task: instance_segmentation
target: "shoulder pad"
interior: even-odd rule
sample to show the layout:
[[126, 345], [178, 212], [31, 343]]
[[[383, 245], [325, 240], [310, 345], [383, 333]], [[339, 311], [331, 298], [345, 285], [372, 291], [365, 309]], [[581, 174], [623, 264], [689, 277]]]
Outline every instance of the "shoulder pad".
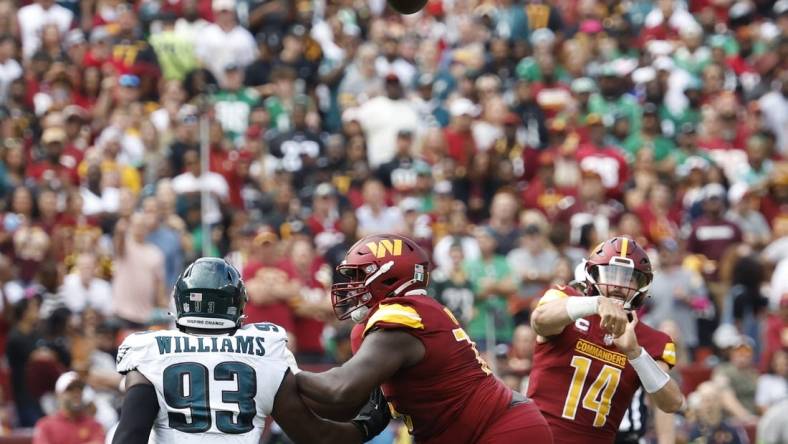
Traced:
[[281, 339], [287, 341], [288, 335], [286, 330], [282, 327], [276, 324], [265, 322], [259, 322], [261, 323], [247, 324], [240, 328], [239, 332], [247, 335], [262, 336]]
[[538, 300], [537, 307], [560, 299], [570, 297], [567, 290], [568, 286], [563, 288], [551, 288], [546, 291], [542, 297]]
[[660, 360], [668, 364], [671, 368], [676, 365], [677, 359], [676, 347], [671, 337], [665, 333], [661, 331], [644, 324], [640, 323], [638, 325], [643, 327], [640, 331], [636, 331], [641, 346], [644, 347], [649, 355], [656, 360]]
[[423, 321], [421, 316], [413, 306], [396, 303], [390, 303], [386, 304], [381, 304], [376, 312], [367, 321], [363, 332], [364, 336], [372, 327], [389, 328], [397, 328], [424, 329]]
[[124, 374], [136, 369], [147, 359], [148, 352], [152, 347], [158, 332], [154, 331], [147, 331], [143, 332], [137, 332], [127, 336], [119, 347], [116, 359], [116, 368], [119, 373]]

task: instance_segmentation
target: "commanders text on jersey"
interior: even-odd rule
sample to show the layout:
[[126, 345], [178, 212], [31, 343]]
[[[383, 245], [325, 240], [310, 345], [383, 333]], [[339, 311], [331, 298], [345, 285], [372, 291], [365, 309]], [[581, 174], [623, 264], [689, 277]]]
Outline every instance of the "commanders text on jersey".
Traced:
[[265, 356], [264, 337], [235, 336], [231, 337], [196, 337], [174, 336], [156, 336], [159, 355], [175, 353], [192, 353], [196, 352], [207, 353], [226, 352], [261, 356]]

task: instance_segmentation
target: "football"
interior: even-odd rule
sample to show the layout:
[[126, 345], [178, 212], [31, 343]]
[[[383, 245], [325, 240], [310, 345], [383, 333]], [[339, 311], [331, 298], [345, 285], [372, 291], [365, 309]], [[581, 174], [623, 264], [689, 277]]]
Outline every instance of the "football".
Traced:
[[402, 14], [413, 14], [423, 9], [426, 4], [428, 0], [388, 0], [388, 3], [393, 9]]

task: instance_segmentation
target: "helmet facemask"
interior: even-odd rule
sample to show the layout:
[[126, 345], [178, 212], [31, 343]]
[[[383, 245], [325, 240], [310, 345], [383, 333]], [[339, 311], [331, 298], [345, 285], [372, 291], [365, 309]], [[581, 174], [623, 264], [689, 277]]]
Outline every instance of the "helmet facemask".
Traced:
[[338, 273], [346, 277], [348, 281], [333, 284], [331, 291], [332, 303], [335, 314], [339, 320], [345, 320], [351, 318], [358, 323], [365, 318], [369, 308], [376, 302], [372, 292], [368, 287], [370, 283], [390, 269], [394, 262], [387, 262], [380, 268], [374, 263], [359, 265], [340, 264], [337, 268]]
[[626, 310], [637, 309], [642, 304], [646, 296], [652, 279], [651, 275], [636, 269], [633, 260], [625, 257], [616, 256], [610, 259], [608, 264], [591, 265], [587, 272], [587, 281], [600, 295], [621, 300]]

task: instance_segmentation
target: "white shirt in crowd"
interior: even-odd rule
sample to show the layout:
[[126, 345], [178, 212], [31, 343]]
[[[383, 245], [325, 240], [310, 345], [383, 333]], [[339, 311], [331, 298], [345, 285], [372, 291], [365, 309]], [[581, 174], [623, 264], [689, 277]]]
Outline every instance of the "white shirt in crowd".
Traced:
[[7, 93], [11, 83], [23, 75], [23, 70], [20, 64], [11, 57], [4, 62], [0, 63], [0, 103], [4, 103], [6, 101]]
[[221, 83], [224, 79], [224, 70], [227, 65], [236, 64], [244, 68], [253, 62], [257, 56], [258, 52], [256, 41], [248, 30], [240, 26], [236, 26], [227, 33], [218, 24], [211, 24], [202, 29], [197, 37], [196, 46], [197, 56], [211, 72]]
[[110, 187], [105, 187], [102, 191], [101, 195], [96, 195], [86, 187], [82, 187], [80, 193], [83, 200], [82, 215], [89, 216], [105, 213], [117, 213], [120, 202], [120, 192], [118, 188]]
[[222, 217], [219, 199], [224, 200], [228, 199], [229, 195], [229, 187], [224, 177], [218, 173], [208, 172], [198, 178], [190, 172], [185, 172], [175, 177], [172, 181], [173, 190], [178, 194], [198, 193], [204, 190], [209, 193], [205, 210], [205, 215], [206, 221], [210, 224], [215, 224], [221, 222]]
[[366, 235], [386, 233], [402, 233], [405, 227], [405, 221], [401, 210], [397, 207], [384, 207], [377, 213], [373, 212], [369, 205], [365, 204], [356, 210], [356, 214], [358, 221], [359, 231], [362, 235]]
[[72, 312], [79, 313], [88, 308], [92, 308], [105, 316], [111, 316], [113, 311], [112, 292], [111, 284], [108, 281], [95, 277], [85, 286], [78, 274], [69, 274], [64, 277], [63, 283], [59, 290], [59, 294], [65, 304]]
[[396, 136], [399, 131], [404, 129], [418, 132], [419, 124], [419, 117], [413, 104], [406, 99], [398, 100], [393, 100], [385, 96], [379, 96], [366, 102], [360, 107], [359, 118], [367, 138], [367, 153], [370, 166], [374, 169], [380, 165], [393, 159], [396, 152]]
[[22, 52], [25, 59], [30, 59], [41, 46], [41, 31], [44, 26], [51, 23], [56, 24], [61, 34], [62, 35], [70, 29], [73, 19], [73, 13], [69, 10], [56, 4], [45, 10], [39, 3], [34, 3], [20, 8], [17, 15], [22, 42]]

